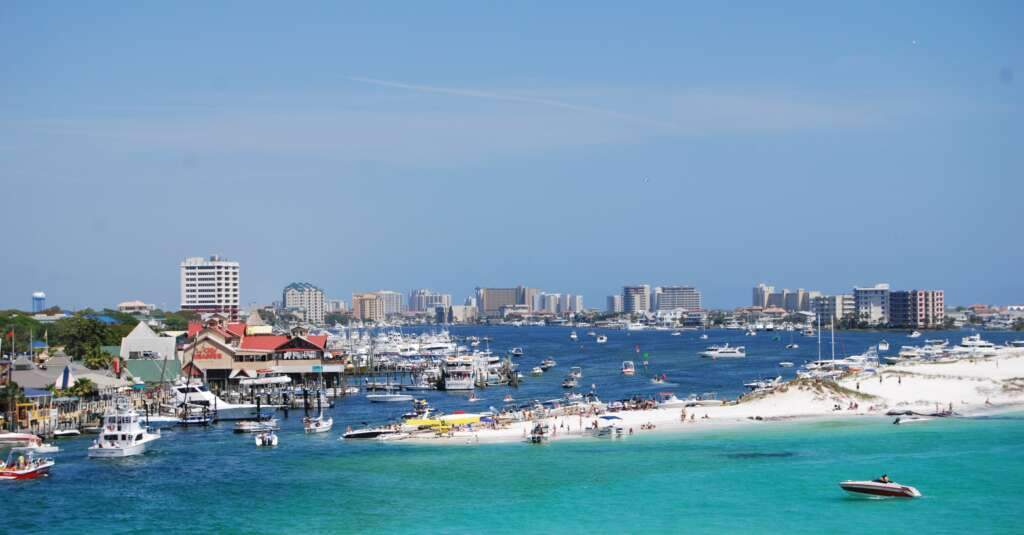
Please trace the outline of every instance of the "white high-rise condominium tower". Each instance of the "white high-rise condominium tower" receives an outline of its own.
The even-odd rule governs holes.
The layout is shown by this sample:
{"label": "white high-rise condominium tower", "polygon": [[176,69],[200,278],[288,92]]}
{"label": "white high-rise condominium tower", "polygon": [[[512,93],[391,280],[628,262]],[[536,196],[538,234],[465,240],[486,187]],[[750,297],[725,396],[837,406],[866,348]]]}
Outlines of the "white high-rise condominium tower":
{"label": "white high-rise condominium tower", "polygon": [[220,313],[234,319],[238,317],[240,298],[240,267],[238,262],[227,260],[218,256],[211,256],[207,259],[202,257],[188,257],[180,265],[180,285],[181,309],[204,313]]}
{"label": "white high-rise condominium tower", "polygon": [[634,286],[624,286],[622,295],[623,297],[623,312],[630,314],[640,314],[645,313],[649,310],[650,302],[650,287],[647,285],[638,285]]}

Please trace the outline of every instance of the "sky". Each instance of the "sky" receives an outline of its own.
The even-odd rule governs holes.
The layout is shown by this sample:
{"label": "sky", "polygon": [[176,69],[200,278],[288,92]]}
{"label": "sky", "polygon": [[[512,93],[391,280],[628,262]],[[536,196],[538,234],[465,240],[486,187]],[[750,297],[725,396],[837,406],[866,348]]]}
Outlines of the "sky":
{"label": "sky", "polygon": [[352,292],[426,287],[450,293],[459,302],[477,286],[528,286],[583,295],[585,307],[599,307],[624,284],[696,285],[707,307],[747,306],[755,283],[836,292],[884,281],[898,288],[944,288],[948,304],[1024,302],[1022,202],[1024,198],[1023,5],[1018,2],[716,2],[712,3],[520,2],[315,3],[17,2],[0,2],[0,211],[5,217],[0,268],[0,308],[28,308],[32,291],[47,291],[49,303],[71,308],[111,306],[133,298],[177,309],[180,261],[186,257],[218,254],[241,262],[242,305],[272,302],[291,281],[309,281],[348,301]]}

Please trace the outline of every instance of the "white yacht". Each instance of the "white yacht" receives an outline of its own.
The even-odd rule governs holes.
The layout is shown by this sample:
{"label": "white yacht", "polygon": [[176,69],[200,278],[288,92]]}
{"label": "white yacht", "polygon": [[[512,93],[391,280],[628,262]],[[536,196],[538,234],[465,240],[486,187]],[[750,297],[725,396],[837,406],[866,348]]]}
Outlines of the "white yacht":
{"label": "white yacht", "polygon": [[953,352],[961,355],[978,356],[988,356],[997,354],[995,344],[981,339],[981,334],[975,334],[969,336],[963,337],[960,344],[951,349]]}
{"label": "white yacht", "polygon": [[745,357],[745,346],[729,346],[729,344],[725,344],[721,346],[713,345],[698,354],[702,357],[715,359],[720,358],[741,358]]}
{"label": "white yacht", "polygon": [[470,357],[461,356],[463,357],[448,357],[444,362],[443,370],[444,388],[449,391],[470,390],[474,389],[474,360]]}
{"label": "white yacht", "polygon": [[209,391],[207,387],[200,383],[188,383],[180,381],[172,387],[175,398],[174,402],[176,407],[182,404],[198,405],[207,407],[215,415],[217,420],[238,420],[251,418],[256,416],[257,404],[235,404],[225,401]]}
{"label": "white yacht", "polygon": [[109,458],[139,455],[145,452],[148,444],[160,438],[160,433],[151,433],[145,428],[140,425],[140,418],[137,412],[131,407],[130,400],[125,397],[118,397],[115,403],[115,407],[107,409],[103,417],[103,428],[101,433],[88,450],[88,456],[95,458]]}

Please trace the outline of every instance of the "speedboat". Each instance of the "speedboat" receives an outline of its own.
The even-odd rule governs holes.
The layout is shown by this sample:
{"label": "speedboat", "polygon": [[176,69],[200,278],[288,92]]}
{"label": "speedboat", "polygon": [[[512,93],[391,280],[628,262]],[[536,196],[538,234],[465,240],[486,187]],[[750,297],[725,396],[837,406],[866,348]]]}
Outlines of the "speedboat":
{"label": "speedboat", "polygon": [[545,371],[558,365],[554,359],[549,357],[543,360],[540,365],[540,368]]}
{"label": "speedboat", "polygon": [[467,402],[473,403],[481,400],[477,397],[474,390],[474,392],[472,392],[467,400]]}
{"label": "speedboat", "polygon": [[890,345],[887,341],[883,339],[877,345],[877,349],[880,353],[881,352],[889,351],[890,347]]}
{"label": "speedboat", "polygon": [[539,444],[546,442],[550,439],[549,430],[549,426],[546,424],[537,423],[530,433],[528,440],[530,443]]}
{"label": "speedboat", "polygon": [[574,331],[573,330],[570,334],[570,338],[572,341],[576,341],[578,340],[578,336],[576,332]]}
{"label": "speedboat", "polygon": [[255,443],[257,447],[276,447],[278,444],[278,437],[272,430],[269,430],[258,433],[255,437]]}
{"label": "speedboat", "polygon": [[682,332],[680,331],[673,331],[671,335],[672,336],[681,336]]}
{"label": "speedboat", "polygon": [[65,426],[54,430],[52,434],[54,438],[66,438],[80,436],[81,432],[77,428]]}
{"label": "speedboat", "polygon": [[543,367],[538,366],[531,369],[531,375],[535,376],[539,376],[543,375],[544,371]]}
{"label": "speedboat", "polygon": [[800,348],[799,347],[799,345],[795,343],[790,343],[785,346],[785,348],[791,350]]}
{"label": "speedboat", "polygon": [[687,406],[687,401],[679,399],[673,392],[659,392],[657,404],[658,408],[663,408],[667,409],[672,408],[681,408]]}
{"label": "speedboat", "polygon": [[569,376],[574,378],[577,379],[581,379],[582,377],[582,371],[581,367],[577,366],[574,366],[570,368]]}
{"label": "speedboat", "polygon": [[571,376],[567,376],[561,384],[562,387],[568,389],[575,388],[578,384],[577,380]]}
{"label": "speedboat", "polygon": [[346,431],[341,438],[343,440],[368,439],[378,439],[383,440],[390,435],[397,435],[402,434],[399,429],[387,427],[376,427],[374,428],[365,428]]}
{"label": "speedboat", "polygon": [[908,338],[918,338],[923,335],[918,331],[915,330],[908,334]]}
{"label": "speedboat", "polygon": [[412,395],[391,393],[373,393],[366,396],[367,400],[373,403],[394,402],[404,402],[411,401],[414,399]]}
{"label": "speedboat", "polygon": [[704,333],[700,335],[699,339],[703,340],[707,340],[709,338],[707,334],[705,333]]}
{"label": "speedboat", "polygon": [[623,361],[621,368],[621,373],[625,376],[635,376],[635,366],[633,361]]}
{"label": "speedboat", "polygon": [[276,418],[268,418],[261,420],[242,420],[235,423],[234,432],[239,433],[261,432],[278,429],[279,425]]}
{"label": "speedboat", "polygon": [[523,349],[520,347],[513,347],[509,352],[511,356],[518,357],[523,355],[524,353]]}
{"label": "speedboat", "polygon": [[781,361],[783,362],[779,362],[779,366],[782,367],[786,368],[790,368],[794,366],[794,362],[785,361]]}
{"label": "speedboat", "polygon": [[[0,480],[23,480],[39,478],[47,475],[50,469],[56,464],[52,459],[46,458],[41,458],[35,459],[31,451],[26,456],[21,454],[12,449],[9,453],[6,461],[0,464]],[[14,457],[17,453],[18,457]]]}
{"label": "speedboat", "polygon": [[596,343],[601,344],[605,344],[607,341],[607,336],[603,335],[598,335],[596,339]]}
{"label": "speedboat", "polygon": [[903,485],[893,482],[869,481],[843,481],[838,484],[844,491],[855,494],[862,494],[876,496],[913,498],[923,496],[915,487]]}
{"label": "speedboat", "polygon": [[931,420],[932,418],[917,416],[900,416],[896,418],[893,422],[894,425],[903,425],[915,423],[921,423],[926,422]]}
{"label": "speedboat", "polygon": [[586,336],[595,337],[597,336],[596,332],[592,331],[588,331]]}
{"label": "speedboat", "polygon": [[114,407],[107,409],[103,417],[103,430],[93,443],[88,449],[88,456],[94,458],[106,458],[125,457],[139,455],[145,452],[149,443],[161,438],[159,431],[152,433],[140,424],[140,418],[138,414],[131,406],[130,400],[126,397],[117,397]]}
{"label": "speedboat", "polygon": [[510,394],[506,394],[503,399],[503,402],[507,404],[513,403],[515,402],[515,398]]}

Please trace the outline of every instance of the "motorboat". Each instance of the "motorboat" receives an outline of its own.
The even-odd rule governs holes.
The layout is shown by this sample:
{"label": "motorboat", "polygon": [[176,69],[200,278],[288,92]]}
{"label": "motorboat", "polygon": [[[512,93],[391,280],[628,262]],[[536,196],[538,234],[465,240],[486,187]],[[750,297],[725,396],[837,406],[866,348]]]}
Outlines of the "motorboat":
{"label": "motorboat", "polygon": [[61,451],[58,446],[40,441],[41,442],[24,446],[20,446],[12,448],[13,451],[26,452],[30,452],[34,454],[50,454],[57,453]]}
{"label": "motorboat", "polygon": [[30,433],[20,433],[0,431],[0,448],[11,446],[32,446],[30,445],[41,443],[42,439],[37,435]]}
{"label": "motorboat", "polygon": [[592,331],[588,331],[586,336],[595,337],[597,336],[596,332]]}
{"label": "motorboat", "polygon": [[374,393],[366,395],[366,399],[372,403],[403,402],[413,401],[414,397],[408,394],[402,394],[386,392],[387,393]]}
{"label": "motorboat", "polygon": [[793,362],[785,361],[781,361],[780,363],[779,361],[779,366],[785,368],[791,368],[795,365],[794,364]]}
{"label": "motorboat", "polygon": [[149,444],[161,438],[159,431],[151,432],[140,424],[140,418],[138,414],[132,407],[129,398],[121,396],[116,399],[114,407],[108,408],[103,415],[103,430],[88,449],[88,456],[92,458],[112,458],[125,457],[143,454],[146,450]]}
{"label": "motorboat", "polygon": [[689,396],[686,402],[686,407],[705,406],[719,406],[724,404],[724,400],[717,399],[717,395],[712,392],[710,393],[704,393],[698,396],[694,395]]}
{"label": "motorboat", "polygon": [[569,376],[570,376],[576,379],[581,379],[583,375],[581,367],[577,366],[574,366],[570,368]]}
{"label": "motorboat", "polygon": [[260,420],[245,420],[237,421],[233,430],[237,433],[255,433],[279,429],[279,424],[276,418],[267,418]]}
{"label": "motorboat", "polygon": [[657,404],[658,408],[663,408],[667,409],[672,408],[681,408],[687,406],[687,401],[680,399],[672,392],[659,392]]}
{"label": "motorboat", "polygon": [[537,423],[531,431],[528,438],[528,442],[535,444],[540,444],[550,440],[549,427],[547,424]]}
{"label": "motorboat", "polygon": [[543,367],[538,366],[533,368],[532,367],[531,374],[533,376],[539,376],[543,375],[544,371]]}
{"label": "motorboat", "polygon": [[476,396],[475,391],[470,394],[469,398],[467,398],[467,402],[472,403],[474,403],[480,401],[481,399]]}
{"label": "motorboat", "polygon": [[926,422],[932,420],[932,418],[913,415],[909,416],[898,416],[893,422],[894,425],[903,425],[917,423],[921,423]]}
{"label": "motorboat", "polygon": [[635,366],[633,361],[624,361],[621,366],[621,373],[625,376],[635,376]]}
{"label": "motorboat", "polygon": [[545,371],[556,366],[557,362],[552,358],[549,357],[543,360],[540,365],[541,369]]}
{"label": "motorboat", "polygon": [[573,341],[577,341],[578,340],[578,336],[575,330],[570,333],[569,339]]}
{"label": "motorboat", "polygon": [[709,337],[706,333],[702,333],[699,337],[699,339],[703,340],[707,340]]}
{"label": "motorboat", "polygon": [[180,417],[176,419],[176,425],[187,426],[207,426],[213,423],[214,415],[205,411],[200,413],[187,412]]}
{"label": "motorboat", "polygon": [[778,376],[773,379],[766,379],[758,380],[743,384],[744,386],[754,392],[757,392],[771,390],[779,386],[782,382],[782,376]]}
{"label": "motorboat", "polygon": [[515,398],[510,394],[506,394],[503,399],[503,403],[510,404],[515,402]]}
{"label": "motorboat", "polygon": [[877,344],[877,351],[882,352],[889,351],[890,347],[890,343],[883,339]]}
{"label": "motorboat", "polygon": [[625,430],[622,424],[622,419],[614,415],[603,415],[597,418],[597,425],[593,431],[594,437],[605,438],[620,438],[625,435]]}
{"label": "motorboat", "polygon": [[523,355],[524,351],[522,347],[513,347],[509,352],[510,355],[514,357],[518,357]]}
{"label": "motorboat", "polygon": [[671,334],[671,336],[681,336],[682,332],[680,331],[673,331]]}
{"label": "motorboat", "polygon": [[567,376],[561,383],[562,388],[566,388],[569,389],[577,387],[578,383],[577,379],[571,376]]}
{"label": "motorboat", "polygon": [[278,444],[278,436],[271,430],[266,430],[255,435],[255,443],[257,447],[276,447]]}
{"label": "motorboat", "polygon": [[321,433],[330,431],[333,425],[333,417],[325,417],[322,412],[316,417],[308,417],[303,419],[304,429],[306,433]]}
{"label": "motorboat", "polygon": [[54,438],[68,438],[80,436],[81,434],[80,430],[74,427],[67,426],[63,426],[53,430],[52,434]]}
{"label": "motorboat", "polygon": [[741,358],[745,357],[745,347],[741,346],[729,346],[729,343],[721,346],[709,346],[705,351],[698,353],[702,357],[715,359],[720,358]]}
{"label": "motorboat", "polygon": [[838,484],[843,490],[850,493],[886,497],[896,497],[913,498],[920,497],[923,495],[914,487],[900,484],[893,482],[884,482],[877,480],[870,481],[843,481]]}
{"label": "motorboat", "polygon": [[[150,428],[161,428],[174,426],[179,424],[180,420],[178,416],[173,415],[155,414],[145,414],[142,418],[143,423]],[[101,425],[96,433],[97,435],[102,429]]]}
{"label": "motorboat", "polygon": [[49,471],[55,464],[54,460],[47,458],[35,458],[32,451],[24,452],[16,451],[12,449],[9,453],[5,462],[0,463],[0,480],[23,480],[34,479],[48,475]]}
{"label": "motorboat", "polygon": [[798,349],[799,347],[799,345],[795,343],[790,343],[785,346],[786,349],[791,350]]}
{"label": "motorboat", "polygon": [[913,331],[906,336],[909,338],[918,338],[922,336],[922,332],[916,330],[914,331]]}
{"label": "motorboat", "polygon": [[599,344],[605,344],[607,341],[607,336],[603,335],[598,335],[596,339],[596,343]]}
{"label": "motorboat", "polygon": [[399,429],[390,427],[374,427],[372,428],[365,428],[353,430],[347,430],[341,437],[342,440],[377,439],[383,440],[390,435],[394,435],[403,434]]}

